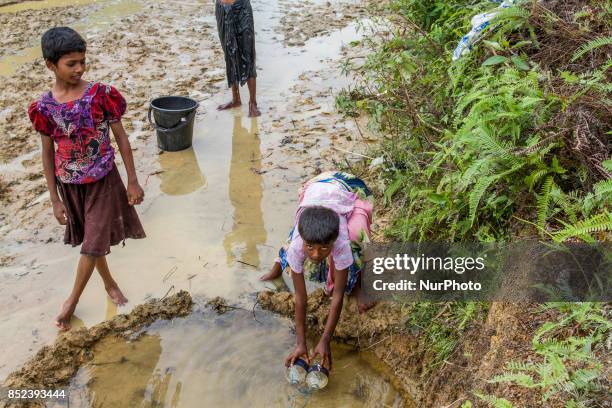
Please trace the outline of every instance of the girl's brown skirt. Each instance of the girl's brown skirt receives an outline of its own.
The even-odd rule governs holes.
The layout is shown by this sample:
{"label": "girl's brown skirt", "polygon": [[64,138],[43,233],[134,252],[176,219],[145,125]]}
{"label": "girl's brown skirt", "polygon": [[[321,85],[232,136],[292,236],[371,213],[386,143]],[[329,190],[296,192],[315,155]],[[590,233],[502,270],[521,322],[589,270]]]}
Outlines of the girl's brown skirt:
{"label": "girl's brown skirt", "polygon": [[128,238],[138,239],[144,238],[145,234],[135,209],[128,204],[127,191],[115,165],[112,170],[104,177],[96,182],[83,184],[72,184],[57,182],[59,192],[65,208],[68,221],[65,229],[64,243],[74,246],[82,244],[80,254],[97,257],[106,255],[110,253],[110,246],[116,245]]}

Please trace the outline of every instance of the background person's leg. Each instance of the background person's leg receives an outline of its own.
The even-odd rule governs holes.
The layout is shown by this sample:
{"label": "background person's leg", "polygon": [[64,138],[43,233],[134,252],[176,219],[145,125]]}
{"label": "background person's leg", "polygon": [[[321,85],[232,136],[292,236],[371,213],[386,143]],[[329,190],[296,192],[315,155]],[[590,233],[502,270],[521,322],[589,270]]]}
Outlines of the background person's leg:
{"label": "background person's leg", "polygon": [[238,85],[237,83],[234,83],[231,88],[232,90],[232,99],[230,102],[222,104],[217,107],[218,110],[224,110],[233,108],[241,106],[241,102],[239,90]]}
{"label": "background person's leg", "polygon": [[247,81],[247,87],[248,85],[250,99],[249,100],[249,117],[256,117],[262,115],[257,106],[256,93],[256,77],[250,77]]}

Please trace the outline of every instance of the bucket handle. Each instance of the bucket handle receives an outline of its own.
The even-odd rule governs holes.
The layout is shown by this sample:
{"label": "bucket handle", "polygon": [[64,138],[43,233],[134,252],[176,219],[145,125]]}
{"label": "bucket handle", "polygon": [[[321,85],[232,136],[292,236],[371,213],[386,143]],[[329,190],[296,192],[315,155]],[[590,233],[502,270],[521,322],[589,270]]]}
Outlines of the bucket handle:
{"label": "bucket handle", "polygon": [[195,115],[198,105],[186,116],[180,119],[177,125],[170,128],[165,128],[158,125],[153,121],[151,116],[152,110],[152,106],[149,107],[148,114],[148,120],[151,125],[156,128],[157,131],[162,133],[174,131],[179,130],[187,126],[190,121],[190,116]]}

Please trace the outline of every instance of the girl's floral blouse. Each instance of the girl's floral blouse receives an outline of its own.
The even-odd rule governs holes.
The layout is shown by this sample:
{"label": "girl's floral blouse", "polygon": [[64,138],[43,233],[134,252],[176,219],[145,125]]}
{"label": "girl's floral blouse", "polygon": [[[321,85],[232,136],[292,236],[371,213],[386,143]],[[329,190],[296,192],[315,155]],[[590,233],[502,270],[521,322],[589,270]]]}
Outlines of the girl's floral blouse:
{"label": "girl's floral blouse", "polygon": [[114,167],[114,150],[111,144],[109,135],[110,123],[120,120],[126,109],[126,102],[122,95],[112,86],[99,83],[89,83],[82,97],[78,99],[64,103],[57,102],[50,91],[44,94],[41,98],[30,105],[28,113],[35,130],[46,136],[50,137],[57,145],[55,156],[55,175],[61,182],[75,184],[82,184],[94,182],[102,178]]}

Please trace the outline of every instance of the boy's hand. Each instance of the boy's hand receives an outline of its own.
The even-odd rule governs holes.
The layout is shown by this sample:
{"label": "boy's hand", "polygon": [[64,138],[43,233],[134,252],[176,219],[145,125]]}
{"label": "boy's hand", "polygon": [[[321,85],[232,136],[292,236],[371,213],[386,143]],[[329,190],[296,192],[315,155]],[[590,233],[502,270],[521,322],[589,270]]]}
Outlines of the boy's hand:
{"label": "boy's hand", "polygon": [[330,341],[323,338],[321,338],[315,349],[313,353],[313,359],[314,361],[318,354],[320,358],[321,364],[325,367],[330,371],[332,370],[332,356],[331,352]]}
{"label": "boy's hand", "polygon": [[53,209],[53,213],[60,225],[66,225],[67,223],[66,211],[64,206],[62,202],[59,200],[55,200],[57,201],[52,201]]}
{"label": "boy's hand", "polygon": [[138,182],[128,183],[127,192],[128,201],[129,205],[136,205],[141,204],[144,198],[144,192]]}
{"label": "boy's hand", "polygon": [[305,345],[297,345],[295,349],[285,360],[285,366],[288,367],[294,364],[295,360],[301,357],[302,358],[306,361],[308,362],[309,360],[308,353],[307,349]]}

